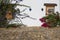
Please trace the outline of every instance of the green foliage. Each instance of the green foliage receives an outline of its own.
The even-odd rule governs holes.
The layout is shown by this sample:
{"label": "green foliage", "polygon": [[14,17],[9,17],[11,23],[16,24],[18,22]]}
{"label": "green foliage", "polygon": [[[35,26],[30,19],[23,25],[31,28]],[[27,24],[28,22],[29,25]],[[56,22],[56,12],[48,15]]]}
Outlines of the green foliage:
{"label": "green foliage", "polygon": [[[5,19],[6,13],[7,11],[11,11],[12,15],[16,15],[14,13],[18,11],[14,9],[16,8],[13,8],[17,5],[15,4],[7,4],[1,3],[0,8],[0,27],[8,25],[7,21],[6,17]],[[14,16],[13,17],[14,19]]]}
{"label": "green foliage", "polygon": [[10,3],[10,0],[0,0],[0,4],[3,3],[8,4],[6,3]]}
{"label": "green foliage", "polygon": [[46,19],[46,23],[51,27],[53,27],[60,26],[60,16],[58,14],[60,13],[53,13],[51,14],[50,14],[44,17]]}
{"label": "green foliage", "polygon": [[7,21],[3,20],[4,21],[0,21],[0,27],[2,27],[2,28],[7,26],[7,24],[8,26]]}
{"label": "green foliage", "polygon": [[[13,20],[16,16],[16,12],[17,14],[21,12],[20,11],[19,9],[17,10],[16,11],[15,7],[20,6],[22,6],[30,8],[29,10],[31,11],[31,10],[30,6],[18,4],[17,3],[13,4],[10,2],[13,0],[9,1],[11,0],[0,0],[0,27],[5,27],[16,26],[15,24],[10,24],[9,26],[8,20],[10,20],[6,18],[7,11],[8,13],[10,11],[12,14]],[[19,1],[20,0],[18,0],[18,1]],[[21,1],[22,1],[23,0],[21,0]],[[17,1],[16,0],[16,2],[17,2]],[[22,10],[22,12],[23,12],[23,11]]]}

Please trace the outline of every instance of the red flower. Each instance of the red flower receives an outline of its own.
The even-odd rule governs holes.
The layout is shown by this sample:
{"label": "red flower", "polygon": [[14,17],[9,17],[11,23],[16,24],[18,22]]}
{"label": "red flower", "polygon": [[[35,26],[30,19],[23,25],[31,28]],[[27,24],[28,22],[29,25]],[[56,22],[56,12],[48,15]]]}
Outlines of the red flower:
{"label": "red flower", "polygon": [[46,22],[46,19],[44,18],[38,19],[42,22]]}
{"label": "red flower", "polygon": [[50,26],[46,23],[44,23],[40,26],[44,27],[48,27]]}

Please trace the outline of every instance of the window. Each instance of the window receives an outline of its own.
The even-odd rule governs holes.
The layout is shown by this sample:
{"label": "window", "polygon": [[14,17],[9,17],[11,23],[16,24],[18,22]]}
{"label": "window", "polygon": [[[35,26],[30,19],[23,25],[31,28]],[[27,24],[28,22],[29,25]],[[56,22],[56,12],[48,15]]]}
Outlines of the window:
{"label": "window", "polygon": [[48,9],[48,13],[53,13],[54,11],[54,9]]}

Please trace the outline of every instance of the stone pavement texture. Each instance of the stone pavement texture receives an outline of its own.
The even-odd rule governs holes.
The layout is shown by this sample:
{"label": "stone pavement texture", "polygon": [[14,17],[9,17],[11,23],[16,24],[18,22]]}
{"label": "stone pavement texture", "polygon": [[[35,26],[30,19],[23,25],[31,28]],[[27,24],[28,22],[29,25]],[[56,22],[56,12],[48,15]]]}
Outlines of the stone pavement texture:
{"label": "stone pavement texture", "polygon": [[22,27],[20,28],[6,28],[8,29],[4,28],[0,28],[0,40],[60,40],[60,27],[51,28],[47,28],[37,27]]}

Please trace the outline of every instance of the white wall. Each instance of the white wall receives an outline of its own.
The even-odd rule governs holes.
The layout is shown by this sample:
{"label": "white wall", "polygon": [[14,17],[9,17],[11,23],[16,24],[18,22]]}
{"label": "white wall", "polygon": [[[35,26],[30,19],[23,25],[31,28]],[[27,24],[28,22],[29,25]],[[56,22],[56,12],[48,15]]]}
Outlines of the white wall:
{"label": "white wall", "polygon": [[[59,0],[22,0],[24,1],[20,3],[23,4],[31,6],[32,10],[31,13],[29,10],[28,12],[28,8],[24,13],[26,13],[32,17],[37,19],[38,20],[33,20],[29,18],[22,19],[22,22],[27,25],[30,26],[41,26],[42,23],[39,21],[39,18],[43,17],[44,16],[45,16],[45,8],[44,3],[56,3],[57,5],[56,10],[55,8],[55,12],[58,11],[59,11]],[[44,11],[41,11],[41,7],[42,9],[43,7]],[[20,7],[18,7],[22,9],[21,10],[25,8]]]}
{"label": "white wall", "polygon": [[60,0],[59,1],[59,14],[60,12]]}

